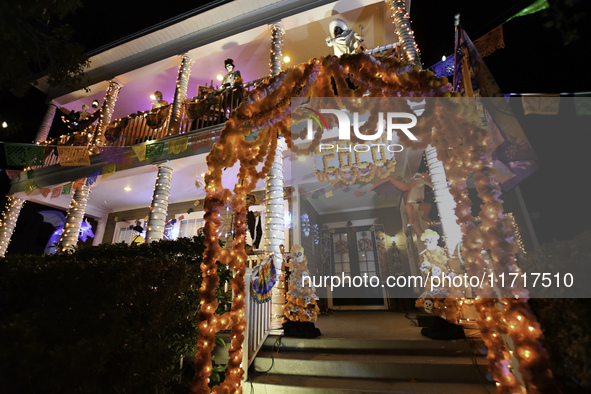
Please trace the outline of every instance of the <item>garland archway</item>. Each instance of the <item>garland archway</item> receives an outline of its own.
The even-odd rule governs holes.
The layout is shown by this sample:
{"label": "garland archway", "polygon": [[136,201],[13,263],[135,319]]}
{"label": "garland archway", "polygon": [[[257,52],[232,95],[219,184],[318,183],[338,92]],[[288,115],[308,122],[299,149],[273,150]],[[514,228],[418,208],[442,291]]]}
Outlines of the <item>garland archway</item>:
{"label": "garland archway", "polygon": [[[272,165],[280,133],[284,136],[288,146],[295,154],[306,155],[316,150],[322,136],[318,131],[307,148],[298,148],[291,143],[291,97],[324,97],[333,99],[356,97],[440,97],[446,100],[429,100],[427,109],[436,115],[421,119],[413,131],[420,141],[411,141],[399,131],[400,142],[413,149],[424,149],[430,144],[435,147],[446,169],[452,194],[457,204],[456,212],[463,231],[464,257],[468,275],[481,276],[484,271],[483,249],[490,249],[496,273],[515,271],[515,254],[518,248],[510,238],[510,229],[502,222],[503,207],[491,157],[490,132],[481,126],[479,117],[473,106],[453,92],[447,78],[438,78],[433,73],[391,57],[375,57],[363,54],[313,59],[279,74],[254,90],[246,101],[240,105],[225,124],[218,143],[214,144],[206,159],[209,171],[205,176],[204,232],[206,248],[202,265],[203,281],[200,290],[201,304],[197,319],[199,332],[192,393],[210,393],[209,378],[212,367],[211,355],[215,344],[215,334],[222,330],[232,330],[228,364],[224,382],[210,390],[216,393],[240,392],[244,371],[240,368],[245,326],[245,276],[247,256],[245,250],[246,215],[245,196],[255,188],[257,181],[266,177]],[[500,387],[509,392],[518,392],[519,385],[510,370],[511,355],[502,337],[507,334],[513,339],[522,374],[530,386],[545,387],[552,383],[545,352],[538,341],[542,334],[539,325],[526,304],[527,294],[522,288],[514,288],[502,295],[505,310],[499,310],[493,288],[488,287],[481,290],[475,304],[483,339],[489,350],[489,369]],[[217,261],[230,267],[236,273],[231,283],[234,294],[231,310],[223,315],[215,314],[218,305],[215,295],[218,282]],[[220,248],[218,241],[220,213],[228,205],[234,212],[235,237],[231,249]],[[481,224],[475,226],[465,181],[472,172],[482,204]],[[222,186],[223,169],[239,165],[238,180],[232,191]],[[450,299],[446,304],[451,317],[458,309],[459,301]],[[247,142],[246,137],[256,132],[256,139]],[[453,129],[443,127],[453,123]]]}

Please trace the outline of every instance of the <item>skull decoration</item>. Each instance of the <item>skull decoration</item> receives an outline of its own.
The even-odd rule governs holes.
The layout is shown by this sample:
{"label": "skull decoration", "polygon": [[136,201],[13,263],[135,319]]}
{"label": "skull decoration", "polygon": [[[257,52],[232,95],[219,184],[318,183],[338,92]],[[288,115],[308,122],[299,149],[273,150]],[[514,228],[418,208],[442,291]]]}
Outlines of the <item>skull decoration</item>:
{"label": "skull decoration", "polygon": [[294,245],[294,246],[292,249],[292,256],[295,261],[300,263],[303,261],[304,255],[304,250],[302,246],[298,245]]}
{"label": "skull decoration", "polygon": [[433,306],[433,301],[429,299],[426,299],[424,303],[424,309],[427,313],[431,313]]}

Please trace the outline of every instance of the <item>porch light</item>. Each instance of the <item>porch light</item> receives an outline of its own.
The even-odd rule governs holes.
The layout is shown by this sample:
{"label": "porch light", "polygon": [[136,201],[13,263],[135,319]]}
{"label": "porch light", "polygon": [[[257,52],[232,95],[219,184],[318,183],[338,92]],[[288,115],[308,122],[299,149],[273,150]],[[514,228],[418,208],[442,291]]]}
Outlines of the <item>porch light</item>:
{"label": "porch light", "polygon": [[442,57],[442,61],[446,61],[446,57],[444,54]]}
{"label": "porch light", "polygon": [[284,63],[289,63],[291,59],[290,58],[289,56],[285,56],[283,59]]}
{"label": "porch light", "polygon": [[216,79],[219,81],[221,81],[225,78],[220,74],[219,73],[216,77]]}
{"label": "porch light", "polygon": [[156,96],[153,94],[152,94],[149,96],[150,100],[154,101],[156,100]]}
{"label": "porch light", "polygon": [[132,190],[131,187],[127,186],[125,188],[124,186],[124,191],[128,192]]}
{"label": "porch light", "polygon": [[3,121],[5,122],[2,122],[2,128],[7,128],[8,126],[7,122]]}

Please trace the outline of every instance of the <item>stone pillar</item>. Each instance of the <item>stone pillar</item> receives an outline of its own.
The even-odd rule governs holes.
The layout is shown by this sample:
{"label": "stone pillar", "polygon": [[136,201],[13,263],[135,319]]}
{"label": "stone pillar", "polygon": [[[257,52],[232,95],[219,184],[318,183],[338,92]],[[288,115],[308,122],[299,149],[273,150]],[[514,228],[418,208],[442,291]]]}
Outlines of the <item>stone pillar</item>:
{"label": "stone pillar", "polygon": [[187,95],[189,80],[191,69],[192,60],[189,54],[186,53],[181,56],[181,62],[177,79],[174,100],[172,104],[170,119],[168,130],[168,135],[174,135],[179,134],[180,123],[182,119],[183,101],[186,99]]}
{"label": "stone pillar", "polygon": [[86,209],[91,186],[84,185],[76,189],[67,214],[63,232],[59,243],[58,250],[63,251],[74,249],[77,244],[79,233]]}
{"label": "stone pillar", "polygon": [[270,66],[270,75],[273,76],[278,74],[282,71],[283,61],[282,50],[283,44],[283,40],[282,38],[285,31],[284,30],[282,22],[277,22],[269,26],[271,30],[271,43]]}
{"label": "stone pillar", "polygon": [[457,223],[457,217],[455,213],[456,204],[449,190],[445,170],[443,164],[437,157],[437,151],[433,146],[429,145],[425,151],[426,154],[428,167],[435,195],[435,199],[442,225],[443,234],[449,257],[453,256],[457,246],[462,240],[461,226]]}
{"label": "stone pillar", "polygon": [[104,134],[111,120],[119,92],[122,86],[122,84],[115,80],[111,80],[108,87],[97,126],[95,132],[92,144],[92,146],[103,146],[105,141]]}
{"label": "stone pillar", "polygon": [[5,208],[2,214],[2,218],[0,222],[0,257],[4,257],[5,255],[17,222],[20,212],[25,201],[22,199],[15,196],[8,196]]}
{"label": "stone pillar", "polygon": [[57,105],[53,101],[48,104],[48,107],[41,124],[39,128],[35,138],[35,142],[41,142],[46,141],[51,128],[54,117],[57,109]]}
{"label": "stone pillar", "polygon": [[146,241],[147,243],[159,240],[163,238],[164,229],[166,220],[173,168],[168,164],[158,164],[158,172],[152,201],[149,214],[146,237]]}
{"label": "stone pillar", "polygon": [[395,27],[399,42],[403,58],[405,60],[415,64],[421,65],[418,50],[410,24],[409,15],[405,0],[386,0],[391,9]]}

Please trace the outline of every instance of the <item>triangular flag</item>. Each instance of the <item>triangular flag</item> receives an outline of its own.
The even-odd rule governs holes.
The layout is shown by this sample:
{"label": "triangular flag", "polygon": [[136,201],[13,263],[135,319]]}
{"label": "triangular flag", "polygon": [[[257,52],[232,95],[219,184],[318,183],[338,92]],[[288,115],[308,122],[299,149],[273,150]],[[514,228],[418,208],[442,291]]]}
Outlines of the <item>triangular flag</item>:
{"label": "triangular flag", "polygon": [[326,198],[331,198],[333,196],[333,192],[331,191],[329,191],[325,193]]}
{"label": "triangular flag", "polygon": [[512,19],[515,18],[535,13],[541,11],[550,7],[550,6],[547,0],[536,0],[536,1],[509,18],[508,18],[506,22],[507,22]]}
{"label": "triangular flag", "polygon": [[69,195],[71,193],[72,187],[72,182],[69,183],[64,185],[63,185],[61,193],[61,195]]}
{"label": "triangular flag", "polygon": [[34,179],[34,170],[28,170],[30,171],[26,171],[28,181],[29,180]]}
{"label": "triangular flag", "polygon": [[88,148],[84,147],[75,147],[57,146],[58,152],[61,167],[62,166],[86,166],[90,165],[90,162]]}
{"label": "triangular flag", "polygon": [[61,187],[56,187],[52,190],[51,199],[58,198],[60,196],[62,189]]}
{"label": "triangular flag", "polygon": [[163,153],[164,146],[164,142],[162,142],[158,143],[146,144],[145,147],[146,151],[145,152],[145,157],[148,158],[156,158],[160,157]]}
{"label": "triangular flag", "polygon": [[119,163],[124,160],[124,147],[112,147],[106,146],[108,147],[99,147],[99,151],[102,163],[106,165],[107,164]]}
{"label": "triangular flag", "polygon": [[140,161],[144,161],[146,158],[146,144],[140,144],[136,145],[133,145],[132,148],[136,155]]}
{"label": "triangular flag", "polygon": [[78,189],[83,186],[85,185],[86,179],[87,178],[81,178],[73,182],[73,187],[74,189]]}
{"label": "triangular flag", "polygon": [[6,170],[5,170],[7,175],[10,180],[12,180],[18,177],[22,171],[18,170],[12,170],[8,169]]}
{"label": "triangular flag", "polygon": [[524,110],[525,115],[535,114],[542,115],[557,115],[559,111],[560,94],[555,94],[553,95],[527,95],[522,96],[522,103]]}
{"label": "triangular flag", "polygon": [[27,195],[31,195],[32,192],[38,188],[38,186],[34,180],[28,180],[25,186],[25,188],[24,190]]}
{"label": "triangular flag", "polygon": [[119,170],[119,171],[127,167],[132,165],[133,161],[133,151],[126,151],[124,155],[124,160],[120,163],[117,164],[117,170]]}
{"label": "triangular flag", "polygon": [[168,153],[177,154],[178,154],[186,150],[188,145],[188,137],[184,137],[177,140],[171,141],[168,142]]}
{"label": "triangular flag", "polygon": [[87,177],[86,182],[86,186],[93,186],[96,182],[97,178],[99,174],[99,171],[95,171]]}
{"label": "triangular flag", "polygon": [[6,156],[6,162],[8,166],[27,166],[44,165],[45,161],[44,147],[39,145],[27,144],[4,143],[4,145]]}
{"label": "triangular flag", "polygon": [[42,197],[47,197],[51,191],[51,189],[49,188],[39,188],[40,193],[44,196]]}
{"label": "triangular flag", "polygon": [[505,47],[502,24],[496,28],[487,33],[474,41],[474,45],[482,57],[485,57],[491,54],[497,50]]}
{"label": "triangular flag", "polygon": [[113,163],[103,166],[102,171],[102,179],[114,174],[116,172],[117,164]]}

